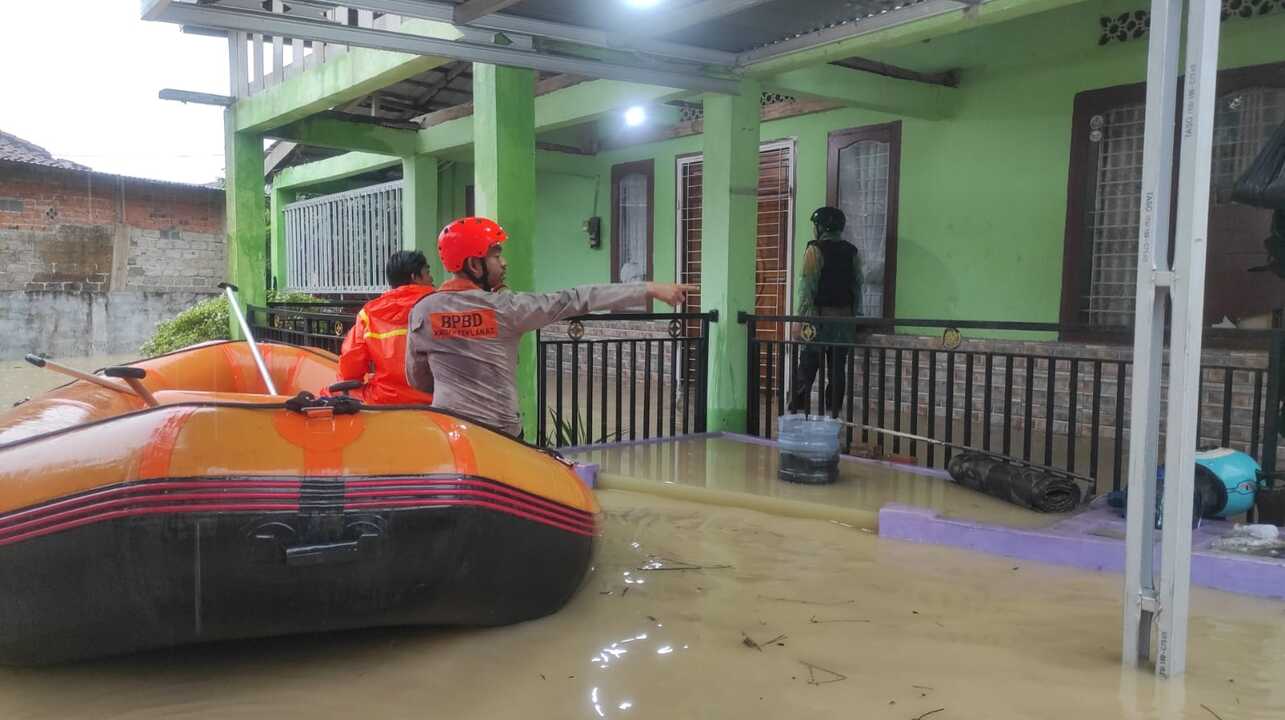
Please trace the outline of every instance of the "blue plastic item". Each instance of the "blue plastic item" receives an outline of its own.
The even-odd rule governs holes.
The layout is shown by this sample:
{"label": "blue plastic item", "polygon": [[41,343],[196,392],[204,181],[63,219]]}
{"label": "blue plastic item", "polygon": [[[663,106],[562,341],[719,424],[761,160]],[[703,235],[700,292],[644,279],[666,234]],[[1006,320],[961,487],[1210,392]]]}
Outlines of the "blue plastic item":
{"label": "blue plastic item", "polygon": [[[1253,507],[1257,491],[1262,485],[1261,469],[1257,462],[1246,453],[1226,448],[1218,448],[1196,452],[1193,527],[1203,518],[1223,518],[1243,514]],[[1165,468],[1161,466],[1157,468],[1156,529],[1162,526]],[[1127,504],[1127,491],[1121,490],[1108,493],[1108,504],[1123,515]]]}
{"label": "blue plastic item", "polygon": [[1257,462],[1246,453],[1226,448],[1196,452],[1197,473],[1201,473],[1202,469],[1212,475],[1218,482],[1215,488],[1215,493],[1222,502],[1213,505],[1218,509],[1208,516],[1224,518],[1245,513],[1253,507],[1255,496],[1261,484],[1261,470]]}
{"label": "blue plastic item", "polygon": [[778,422],[778,442],[780,449],[780,466],[778,474],[781,479],[791,482],[815,484],[831,483],[837,481],[839,458],[839,439],[842,426],[838,420],[822,416],[788,415],[780,418]]}

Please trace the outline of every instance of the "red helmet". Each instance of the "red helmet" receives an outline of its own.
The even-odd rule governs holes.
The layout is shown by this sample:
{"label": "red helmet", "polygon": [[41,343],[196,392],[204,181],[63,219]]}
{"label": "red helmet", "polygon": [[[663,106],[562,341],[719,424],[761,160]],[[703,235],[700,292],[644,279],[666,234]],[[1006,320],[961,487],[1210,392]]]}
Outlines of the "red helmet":
{"label": "red helmet", "polygon": [[451,222],[444,227],[439,236],[438,243],[439,254],[445,270],[452,273],[461,271],[467,258],[475,257],[480,258],[485,257],[492,245],[503,243],[507,240],[507,234],[500,225],[491,219],[480,217],[464,217]]}

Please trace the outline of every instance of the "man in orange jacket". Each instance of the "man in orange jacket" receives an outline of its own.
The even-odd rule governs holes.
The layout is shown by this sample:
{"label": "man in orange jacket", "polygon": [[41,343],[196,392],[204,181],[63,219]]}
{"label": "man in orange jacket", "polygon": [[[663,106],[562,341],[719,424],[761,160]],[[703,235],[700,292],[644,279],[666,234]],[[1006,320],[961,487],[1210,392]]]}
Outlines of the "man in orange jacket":
{"label": "man in orange jacket", "polygon": [[338,366],[338,380],[365,380],[365,385],[351,394],[369,404],[432,404],[433,395],[411,387],[406,382],[405,364],[408,316],[415,303],[434,291],[425,255],[420,251],[401,250],[393,254],[386,263],[386,276],[392,289],[366,304],[358,314],[356,322],[345,338]]}

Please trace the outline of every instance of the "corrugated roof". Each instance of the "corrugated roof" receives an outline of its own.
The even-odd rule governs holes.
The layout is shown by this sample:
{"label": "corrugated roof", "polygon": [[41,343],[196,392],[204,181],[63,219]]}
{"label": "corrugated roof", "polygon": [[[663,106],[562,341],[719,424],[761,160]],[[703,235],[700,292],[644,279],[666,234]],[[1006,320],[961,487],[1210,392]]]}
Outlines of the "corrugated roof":
{"label": "corrugated roof", "polygon": [[0,159],[51,167],[76,170],[91,170],[86,166],[69,161],[55,158],[45,148],[6,132],[0,131]]}
{"label": "corrugated roof", "polygon": [[116,174],[96,171],[87,166],[70,161],[53,157],[45,148],[6,132],[0,130],[0,162],[15,163],[60,169],[92,174],[98,177],[123,179],[127,181],[189,188],[222,191],[222,180],[202,184],[171,181]]}

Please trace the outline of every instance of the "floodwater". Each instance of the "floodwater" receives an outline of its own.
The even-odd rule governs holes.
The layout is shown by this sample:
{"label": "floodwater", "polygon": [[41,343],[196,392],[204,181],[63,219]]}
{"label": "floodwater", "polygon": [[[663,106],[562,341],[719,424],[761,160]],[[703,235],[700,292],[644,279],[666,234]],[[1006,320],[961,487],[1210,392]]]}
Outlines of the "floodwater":
{"label": "floodwater", "polygon": [[1044,527],[1064,519],[1066,515],[1037,513],[958,486],[941,477],[882,463],[841,460],[837,483],[826,485],[811,485],[785,482],[778,479],[779,449],[725,437],[683,439],[651,444],[628,445],[583,451],[572,456],[580,462],[599,463],[601,472],[652,481],[749,494],[768,498],[875,512],[890,502],[932,509],[944,517],[971,520],[1012,527]]}
{"label": "floodwater", "polygon": [[488,629],[393,629],[223,644],[42,669],[0,669],[0,718],[495,718],[885,718],[896,720],[1147,718],[1276,718],[1284,714],[1285,604],[1193,589],[1189,675],[1168,683],[1119,666],[1120,577],[890,541],[835,523],[787,518],[604,490],[605,532],[590,579],[568,606],[551,617],[514,626]]}
{"label": "floodwater", "polygon": [[[40,394],[71,381],[70,378],[47,369],[37,368],[20,359],[0,359],[0,411],[7,410],[15,403]],[[50,358],[57,362],[72,368],[88,372],[112,365],[131,362],[141,358],[137,353],[129,355],[102,355],[86,357]]]}

